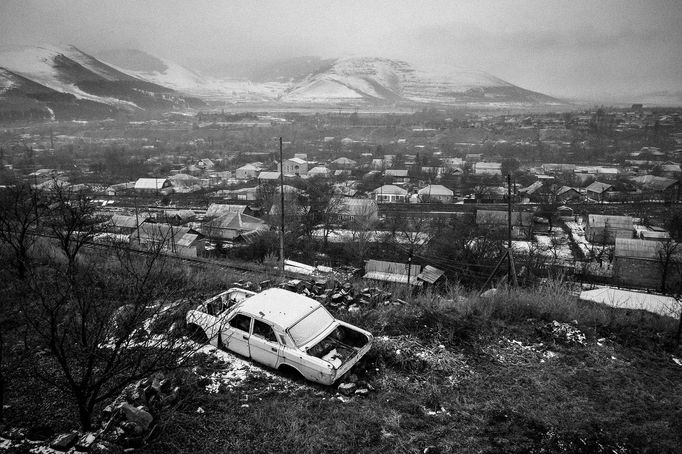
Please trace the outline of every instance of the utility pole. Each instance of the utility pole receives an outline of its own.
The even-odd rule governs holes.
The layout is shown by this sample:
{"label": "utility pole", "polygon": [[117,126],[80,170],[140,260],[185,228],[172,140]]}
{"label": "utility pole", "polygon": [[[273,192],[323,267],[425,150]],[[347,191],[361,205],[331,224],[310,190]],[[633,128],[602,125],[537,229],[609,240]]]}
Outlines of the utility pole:
{"label": "utility pole", "polygon": [[509,173],[507,176],[508,190],[508,247],[507,260],[508,258],[508,270],[507,274],[508,280],[508,285],[509,287],[511,282],[512,264],[512,222],[511,199],[512,196],[511,191],[511,176]]}
{"label": "utility pole", "polygon": [[413,254],[412,248],[410,248],[407,267],[407,278],[408,290],[410,289],[411,275],[412,256]]}
{"label": "utility pole", "polygon": [[283,154],[282,137],[280,137],[279,140],[280,169],[280,202],[281,224],[280,247],[280,265],[282,277],[284,277],[284,231],[285,227],[284,216],[284,187],[283,164]]}

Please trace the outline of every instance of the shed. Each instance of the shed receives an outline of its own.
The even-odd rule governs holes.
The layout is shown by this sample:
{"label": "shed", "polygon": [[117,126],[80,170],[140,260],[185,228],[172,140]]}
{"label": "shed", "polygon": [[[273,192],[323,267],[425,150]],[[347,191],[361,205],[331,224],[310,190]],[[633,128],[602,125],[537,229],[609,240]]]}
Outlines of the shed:
{"label": "shed", "polygon": [[616,238],[621,238],[632,239],[634,231],[632,217],[628,216],[617,216],[607,215],[589,214],[585,231],[587,239],[592,242],[602,242],[606,244],[614,244]]}
{"label": "shed", "polygon": [[[631,285],[655,289],[660,289],[664,284],[668,286],[679,283],[680,277],[679,273],[666,272],[666,283],[663,282],[663,269],[666,256],[664,246],[666,242],[636,239],[616,238],[614,256],[614,275],[617,281]],[[682,266],[682,247],[675,243],[671,243],[667,250],[670,254],[668,266],[669,271],[675,267]]]}
{"label": "shed", "polygon": [[[392,282],[408,284],[408,266],[404,263],[373,260],[368,260],[365,266],[365,274],[362,278],[388,282]],[[417,276],[419,275],[421,267],[418,265],[410,265],[409,285],[418,285],[418,281]]]}
{"label": "shed", "polygon": [[440,279],[444,276],[444,271],[441,270],[430,265],[426,265],[423,269],[421,273],[417,277],[418,279],[426,283],[430,284],[434,284]]}

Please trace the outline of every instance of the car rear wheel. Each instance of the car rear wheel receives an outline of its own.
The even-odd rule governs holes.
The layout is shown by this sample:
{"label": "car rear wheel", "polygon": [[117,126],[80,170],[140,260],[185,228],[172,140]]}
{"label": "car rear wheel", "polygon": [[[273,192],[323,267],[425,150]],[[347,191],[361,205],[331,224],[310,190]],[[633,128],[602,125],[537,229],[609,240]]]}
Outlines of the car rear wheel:
{"label": "car rear wheel", "polygon": [[298,370],[293,367],[286,364],[282,364],[278,368],[279,373],[286,378],[291,379],[295,381],[304,380],[303,376]]}

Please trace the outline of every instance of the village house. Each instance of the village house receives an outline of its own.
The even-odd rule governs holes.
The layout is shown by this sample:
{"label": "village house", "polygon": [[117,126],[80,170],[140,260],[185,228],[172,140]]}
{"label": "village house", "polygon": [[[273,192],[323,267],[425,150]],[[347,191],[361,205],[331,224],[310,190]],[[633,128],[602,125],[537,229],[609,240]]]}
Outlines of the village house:
{"label": "village house", "polygon": [[[300,175],[302,176],[308,174],[308,162],[303,159],[294,157],[296,158],[284,159],[283,164],[283,170],[285,175]],[[278,170],[282,170],[279,168],[281,167],[278,163]]]}
{"label": "village house", "polygon": [[106,232],[120,234],[129,235],[133,233],[142,223],[146,222],[151,218],[149,214],[145,213],[139,213],[136,215],[127,215],[115,214],[107,221],[101,224],[101,228]]}
{"label": "village house", "polygon": [[615,189],[613,185],[606,183],[595,181],[585,188],[586,193],[587,197],[593,200],[601,202],[608,199],[610,193],[615,193]]}
{"label": "village house", "polygon": [[356,227],[367,228],[375,223],[379,218],[379,209],[376,201],[371,199],[342,197],[338,202],[336,210],[338,219],[342,222],[352,227]]}
{"label": "village house", "polygon": [[229,200],[248,201],[254,201],[258,200],[258,187],[246,187],[248,188],[243,188],[231,190],[220,190],[216,192],[216,196],[223,197]]}
{"label": "village house", "polygon": [[501,175],[501,163],[493,162],[476,162],[473,166],[474,170],[474,174],[479,175]]}
{"label": "village house", "polygon": [[384,176],[392,178],[393,182],[398,183],[404,183],[409,182],[410,179],[408,174],[408,170],[404,169],[386,169],[384,172]]}
{"label": "village house", "polygon": [[330,162],[330,166],[335,169],[352,169],[357,166],[357,162],[354,160],[345,157],[341,157]]}
{"label": "village house", "polygon": [[654,199],[659,200],[663,200],[671,202],[680,200],[681,195],[680,190],[680,180],[651,175],[643,175],[645,176],[635,177],[631,179],[641,190],[643,194],[643,198],[647,200]]}
{"label": "village house", "polygon": [[247,164],[235,170],[235,178],[242,180],[247,180],[256,178],[261,170],[261,166],[253,164]]}
{"label": "village house", "polygon": [[271,171],[263,171],[258,174],[258,175],[257,179],[259,183],[259,184],[270,183],[275,183],[280,181],[280,173],[279,171],[275,172]]}
{"label": "village house", "polygon": [[556,192],[555,196],[557,201],[562,202],[571,201],[576,200],[581,198],[583,196],[575,188],[567,186],[561,186]]}
{"label": "village house", "polygon": [[634,235],[633,219],[629,216],[617,216],[607,215],[589,214],[585,230],[586,238],[591,242],[602,244],[613,244],[617,238],[622,238],[631,239]]}
{"label": "village house", "polygon": [[373,198],[379,203],[402,203],[406,202],[408,192],[404,189],[394,185],[384,185],[372,191]]}
{"label": "village house", "polygon": [[139,192],[150,193],[154,193],[169,194],[173,192],[172,185],[170,180],[166,178],[139,178],[135,183],[134,189]]}
{"label": "village house", "polygon": [[142,223],[130,236],[130,242],[133,247],[144,250],[159,250],[166,253],[176,254],[185,257],[197,257],[203,253],[204,249],[203,235],[199,232],[193,229],[186,227],[176,227],[169,224],[159,223]]}
{"label": "village house", "polygon": [[434,202],[451,203],[453,200],[454,192],[444,186],[440,185],[429,185],[417,191],[418,196],[421,201],[426,202]]}
{"label": "village house", "polygon": [[331,170],[323,166],[317,166],[315,167],[314,167],[308,171],[308,176],[311,177],[321,177],[326,178],[330,177],[332,173]]}
{"label": "village house", "polygon": [[200,231],[208,238],[215,241],[232,241],[241,236],[256,231],[262,231],[270,229],[264,220],[234,211],[229,211],[211,219],[206,218],[201,224]]}

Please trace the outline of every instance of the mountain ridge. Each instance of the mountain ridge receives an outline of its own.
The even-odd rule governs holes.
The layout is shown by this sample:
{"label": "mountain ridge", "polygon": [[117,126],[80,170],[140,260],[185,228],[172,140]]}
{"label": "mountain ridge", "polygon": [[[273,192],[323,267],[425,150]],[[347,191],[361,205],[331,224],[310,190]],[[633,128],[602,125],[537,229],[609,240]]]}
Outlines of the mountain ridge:
{"label": "mountain ridge", "polygon": [[0,49],[0,98],[15,108],[25,102],[28,108],[35,110],[41,104],[45,116],[79,118],[79,108],[88,115],[109,117],[121,111],[130,113],[193,107],[206,107],[205,102],[283,106],[356,106],[413,107],[427,105],[453,106],[457,105],[516,106],[559,105],[564,101],[519,87],[482,71],[453,69],[447,74],[437,74],[422,70],[405,61],[380,57],[355,57],[333,58],[305,57],[277,62],[265,67],[253,79],[223,79],[205,76],[172,61],[133,49],[104,52],[95,57],[73,46],[39,45]]}

